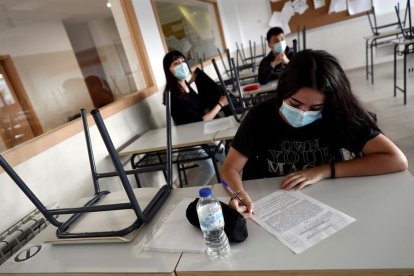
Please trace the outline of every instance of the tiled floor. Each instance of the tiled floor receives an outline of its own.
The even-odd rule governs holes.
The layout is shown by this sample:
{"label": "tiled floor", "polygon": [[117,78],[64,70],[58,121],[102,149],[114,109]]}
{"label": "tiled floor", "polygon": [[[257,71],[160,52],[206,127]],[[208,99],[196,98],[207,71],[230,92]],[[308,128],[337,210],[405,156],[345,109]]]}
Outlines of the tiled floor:
{"label": "tiled floor", "polygon": [[[393,63],[384,63],[375,66],[375,83],[372,85],[370,81],[366,80],[365,68],[356,69],[346,72],[349,78],[354,91],[366,105],[369,110],[377,114],[378,122],[379,126],[385,135],[393,141],[404,152],[408,159],[410,172],[414,174],[414,81],[414,72],[407,73],[407,105],[403,104],[403,94],[397,91],[397,96],[393,97]],[[401,70],[398,71],[398,84],[402,86],[403,75]],[[398,64],[402,67],[402,62]]]}

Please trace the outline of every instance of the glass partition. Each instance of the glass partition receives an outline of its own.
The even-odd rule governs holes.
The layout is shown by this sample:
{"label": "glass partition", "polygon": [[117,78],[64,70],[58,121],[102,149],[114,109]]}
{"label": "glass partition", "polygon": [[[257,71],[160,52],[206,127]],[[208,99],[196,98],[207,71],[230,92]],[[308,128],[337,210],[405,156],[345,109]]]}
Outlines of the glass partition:
{"label": "glass partition", "polygon": [[0,151],[13,147],[36,136],[54,129],[71,120],[78,117],[80,108],[90,109],[102,107],[130,94],[148,87],[144,73],[147,69],[143,67],[134,48],[122,6],[121,0],[95,0],[22,0],[16,1],[0,0],[0,61],[2,70],[0,81],[0,127],[1,134]]}
{"label": "glass partition", "polygon": [[224,46],[222,33],[216,3],[194,0],[188,0],[184,1],[176,0],[153,0],[155,10],[158,16],[160,29],[162,32],[165,45],[168,51],[173,49],[181,52],[185,55],[190,66],[218,55],[218,50],[223,52]]}

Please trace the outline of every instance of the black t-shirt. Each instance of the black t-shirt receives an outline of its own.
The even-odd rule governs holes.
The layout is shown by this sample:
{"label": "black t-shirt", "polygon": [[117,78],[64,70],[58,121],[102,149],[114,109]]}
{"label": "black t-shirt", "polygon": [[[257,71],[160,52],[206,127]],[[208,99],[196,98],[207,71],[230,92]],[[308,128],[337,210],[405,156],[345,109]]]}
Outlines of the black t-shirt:
{"label": "black t-shirt", "polygon": [[[285,69],[286,65],[282,64],[282,63],[277,65],[273,68],[272,69],[271,62],[276,58],[271,50],[268,55],[262,59],[259,65],[258,74],[258,82],[261,84],[265,84],[273,80],[277,80]],[[289,60],[293,57],[293,51],[287,46],[285,50],[285,54]]]}
{"label": "black t-shirt", "polygon": [[191,123],[201,121],[205,113],[201,100],[198,94],[189,86],[190,92],[188,93],[183,93],[179,91],[171,90],[171,114],[174,121],[176,125]]}
{"label": "black t-shirt", "polygon": [[248,113],[239,128],[232,143],[232,147],[249,158],[243,170],[243,180],[259,178],[281,176],[286,175],[292,172],[325,164],[329,164],[332,159],[338,160],[339,156],[339,149],[344,148],[355,153],[360,153],[366,142],[379,134],[379,132],[373,129],[362,129],[358,130],[351,145],[340,141],[331,141],[332,137],[321,119],[303,127],[295,128],[291,126],[282,119],[274,99],[272,99],[256,106]]}

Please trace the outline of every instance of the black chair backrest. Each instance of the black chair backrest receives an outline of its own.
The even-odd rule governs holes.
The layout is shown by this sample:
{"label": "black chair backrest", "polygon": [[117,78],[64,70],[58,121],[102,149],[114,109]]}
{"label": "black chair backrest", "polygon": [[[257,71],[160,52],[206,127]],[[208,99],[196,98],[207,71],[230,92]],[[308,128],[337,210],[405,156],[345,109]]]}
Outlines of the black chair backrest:
{"label": "black chair backrest", "polygon": [[[407,3],[406,8],[404,21],[401,20],[400,15],[400,11],[399,2],[395,7],[395,9],[398,21],[397,23],[400,29],[402,34],[405,39],[413,39],[414,37],[414,32],[412,24],[412,20],[411,9],[410,0],[407,0]],[[407,16],[408,18],[408,28],[404,27],[407,23]]]}
{"label": "black chair backrest", "polygon": [[[239,95],[241,94],[241,89],[238,90],[239,94],[238,100],[229,90],[228,92],[228,90],[220,72],[216,62],[215,59],[212,59],[212,62],[217,75],[219,79],[220,85],[219,85],[221,88],[228,101],[229,107],[234,117],[237,122],[241,122],[244,117],[247,110],[246,110],[243,99],[243,95]],[[237,84],[235,84],[235,80],[232,80],[233,86],[233,88],[237,86]],[[238,78],[237,75],[236,73],[236,78]],[[234,60],[233,58],[233,62],[234,64]]]}
{"label": "black chair backrest", "polygon": [[223,67],[227,75],[229,75],[229,71],[226,66],[224,61],[223,57],[219,48],[217,48],[217,50],[218,52],[223,65]]}
{"label": "black chair backrest", "polygon": [[400,26],[402,26],[401,28],[404,28],[406,21],[408,13],[408,9],[406,9],[405,13],[404,20],[400,20],[400,14],[399,3],[396,4],[398,5],[397,20],[394,22],[388,23],[380,25],[378,25],[377,18],[374,6],[369,12],[368,10],[367,14],[368,19],[373,35],[380,35],[381,33],[384,29],[388,29],[393,27],[396,28],[400,28]]}

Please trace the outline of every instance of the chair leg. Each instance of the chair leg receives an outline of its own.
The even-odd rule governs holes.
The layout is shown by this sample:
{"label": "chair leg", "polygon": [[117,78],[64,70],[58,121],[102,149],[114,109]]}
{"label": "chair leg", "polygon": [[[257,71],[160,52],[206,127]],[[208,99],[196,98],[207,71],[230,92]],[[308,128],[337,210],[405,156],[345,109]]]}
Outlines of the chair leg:
{"label": "chair leg", "polygon": [[184,177],[185,185],[188,186],[189,184],[188,185],[188,180],[186,172],[186,169],[184,165],[183,164],[183,168],[182,172]]}
{"label": "chair leg", "polygon": [[179,178],[180,188],[183,188],[183,183],[182,174],[182,170],[181,165],[183,164],[178,163],[177,166],[178,170],[178,174]]}
{"label": "chair leg", "polygon": [[[138,173],[135,173],[133,174],[138,188],[141,188],[142,187],[141,183],[139,179]],[[131,156],[130,163],[131,161],[131,167],[132,169],[136,169],[137,168],[135,164],[134,159],[136,155],[132,155],[134,156]]]}

